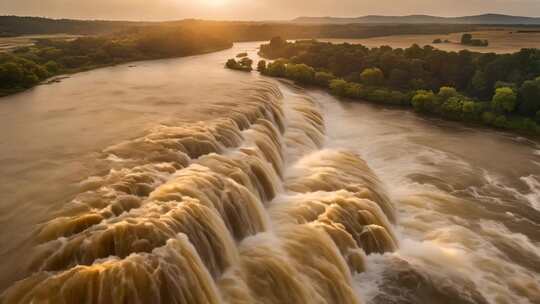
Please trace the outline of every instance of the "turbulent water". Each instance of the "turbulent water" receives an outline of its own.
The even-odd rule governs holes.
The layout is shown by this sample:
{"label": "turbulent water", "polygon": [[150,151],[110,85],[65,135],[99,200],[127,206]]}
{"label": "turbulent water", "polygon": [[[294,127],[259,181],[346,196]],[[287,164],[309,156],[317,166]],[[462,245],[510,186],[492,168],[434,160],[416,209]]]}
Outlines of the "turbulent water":
{"label": "turbulent water", "polygon": [[232,50],[189,58],[139,63],[78,74],[64,81],[0,100],[0,124],[6,131],[0,135],[1,211],[1,302],[9,303],[423,303],[540,303],[540,146],[534,141],[490,130],[473,130],[456,124],[422,118],[410,112],[336,100],[325,93],[221,68],[226,59],[243,50],[255,54],[257,43],[237,44]]}

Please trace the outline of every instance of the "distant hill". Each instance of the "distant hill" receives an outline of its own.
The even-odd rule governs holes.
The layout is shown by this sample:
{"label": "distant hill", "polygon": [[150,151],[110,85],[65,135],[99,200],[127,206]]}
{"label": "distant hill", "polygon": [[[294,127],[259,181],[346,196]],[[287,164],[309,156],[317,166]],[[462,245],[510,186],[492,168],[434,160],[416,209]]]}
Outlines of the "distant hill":
{"label": "distant hill", "polygon": [[497,14],[483,14],[483,15],[456,17],[441,17],[425,15],[392,16],[370,15],[361,17],[353,18],[325,17],[300,17],[293,20],[296,23],[323,24],[343,24],[360,23],[367,24],[371,23],[380,24],[464,24],[487,25],[540,25],[540,17],[526,17]]}
{"label": "distant hill", "polygon": [[55,34],[59,33],[68,34],[99,34],[117,31],[135,26],[144,25],[148,23],[140,22],[117,21],[83,20],[59,19],[53,19],[37,17],[1,16],[0,16],[0,36],[14,36],[32,34]]}

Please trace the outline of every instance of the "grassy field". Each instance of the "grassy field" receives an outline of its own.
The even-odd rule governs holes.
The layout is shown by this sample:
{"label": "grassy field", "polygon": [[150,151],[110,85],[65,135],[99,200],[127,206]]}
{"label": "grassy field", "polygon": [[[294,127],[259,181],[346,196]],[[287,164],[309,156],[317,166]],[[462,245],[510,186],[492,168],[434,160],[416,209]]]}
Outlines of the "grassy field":
{"label": "grassy field", "polygon": [[[457,33],[446,35],[401,35],[361,39],[319,39],[325,41],[336,43],[346,42],[365,45],[369,47],[377,47],[383,45],[388,45],[395,48],[406,48],[415,43],[421,46],[430,45],[445,51],[459,51],[465,49],[478,52],[511,53],[518,51],[523,48],[540,48],[540,28],[531,28],[525,29],[530,32],[518,32],[525,30],[522,28],[498,28],[490,29],[488,28],[482,31],[470,32],[475,39],[487,39],[490,44],[488,47],[482,47],[464,46],[459,43],[462,33]],[[435,44],[431,43],[437,38],[450,41],[450,43]]]}
{"label": "grassy field", "polygon": [[80,36],[75,35],[59,34],[55,34],[53,35],[31,35],[12,37],[0,37],[0,52],[8,51],[19,47],[30,46],[34,45],[35,41],[41,39],[73,39]]}

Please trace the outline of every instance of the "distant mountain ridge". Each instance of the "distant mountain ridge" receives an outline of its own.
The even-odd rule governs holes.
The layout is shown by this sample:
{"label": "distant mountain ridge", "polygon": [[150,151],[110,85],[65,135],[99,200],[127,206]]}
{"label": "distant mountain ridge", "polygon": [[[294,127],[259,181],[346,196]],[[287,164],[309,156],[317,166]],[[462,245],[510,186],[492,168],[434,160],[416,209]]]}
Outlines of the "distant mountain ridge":
{"label": "distant mountain ridge", "polygon": [[360,17],[351,18],[329,17],[299,17],[291,21],[296,23],[327,24],[339,24],[362,23],[375,23],[379,24],[383,23],[388,24],[396,23],[409,24],[466,24],[489,25],[540,25],[540,17],[531,17],[515,16],[500,14],[482,14],[482,15],[455,17],[442,17],[426,15],[389,16],[375,15],[371,15]]}

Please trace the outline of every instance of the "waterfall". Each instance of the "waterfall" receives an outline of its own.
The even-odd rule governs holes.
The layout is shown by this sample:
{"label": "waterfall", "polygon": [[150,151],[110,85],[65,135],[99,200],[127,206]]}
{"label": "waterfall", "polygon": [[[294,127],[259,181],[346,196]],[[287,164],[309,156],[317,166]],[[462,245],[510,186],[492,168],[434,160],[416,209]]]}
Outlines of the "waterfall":
{"label": "waterfall", "polygon": [[44,224],[35,232],[36,245],[34,258],[28,267],[33,274],[9,287],[1,296],[3,303],[193,303],[361,303],[352,285],[352,276],[365,270],[365,255],[395,251],[399,243],[392,228],[396,218],[393,205],[377,176],[354,151],[324,148],[325,136],[324,118],[317,104],[305,96],[284,96],[274,84],[258,81],[258,92],[235,106],[224,104],[215,107],[229,107],[228,116],[192,123],[157,126],[144,136],[109,147],[104,152],[118,162],[106,175],[89,178],[81,184],[81,191],[68,205],[63,215]]}

